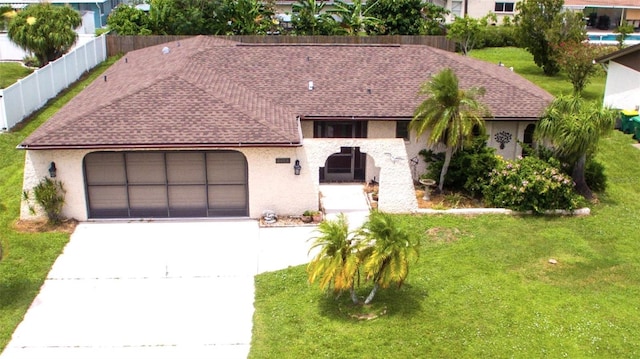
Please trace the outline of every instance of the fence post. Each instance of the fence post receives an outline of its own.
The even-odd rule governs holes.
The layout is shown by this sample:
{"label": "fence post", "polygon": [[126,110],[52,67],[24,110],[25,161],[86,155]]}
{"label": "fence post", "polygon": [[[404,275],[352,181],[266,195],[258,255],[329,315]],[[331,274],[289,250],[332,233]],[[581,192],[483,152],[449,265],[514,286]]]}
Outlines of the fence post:
{"label": "fence post", "polygon": [[6,116],[4,102],[4,95],[2,90],[0,90],[0,127],[1,125],[0,131],[7,131],[9,126],[8,127]]}

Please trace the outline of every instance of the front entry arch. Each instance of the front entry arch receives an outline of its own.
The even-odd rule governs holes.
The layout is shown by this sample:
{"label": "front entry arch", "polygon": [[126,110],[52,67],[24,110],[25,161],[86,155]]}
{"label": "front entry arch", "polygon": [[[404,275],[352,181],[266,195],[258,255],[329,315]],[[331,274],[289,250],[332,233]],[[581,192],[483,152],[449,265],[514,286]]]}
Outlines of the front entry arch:
{"label": "front entry arch", "polygon": [[319,168],[319,176],[320,182],[361,182],[365,181],[366,165],[366,153],[362,153],[359,147],[341,147],[340,152],[330,155],[325,162],[325,166]]}

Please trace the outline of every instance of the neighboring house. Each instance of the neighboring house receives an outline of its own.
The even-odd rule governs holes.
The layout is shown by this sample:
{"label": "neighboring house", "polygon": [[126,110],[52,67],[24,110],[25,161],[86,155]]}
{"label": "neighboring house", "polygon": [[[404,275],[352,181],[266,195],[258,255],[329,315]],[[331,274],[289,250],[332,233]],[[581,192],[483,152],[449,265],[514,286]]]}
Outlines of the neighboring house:
{"label": "neighboring house", "polygon": [[[426,167],[417,153],[425,147],[426,137],[418,138],[406,129],[415,108],[424,99],[416,95],[420,85],[432,75],[449,66],[459,76],[461,87],[482,86],[487,89],[483,101],[488,104],[494,117],[486,120],[490,143],[504,158],[515,158],[523,151],[517,141],[530,142],[535,123],[553,96],[504,67],[425,46],[411,45],[290,44],[246,44],[200,35],[190,39],[129,52],[18,146],[26,152],[23,190],[30,191],[54,166],[67,191],[63,215],[81,220],[107,218],[192,217],[232,216],[258,218],[266,209],[281,214],[301,214],[304,210],[318,208],[319,183],[334,181],[360,182],[379,181],[379,210],[391,212],[409,212],[417,208],[413,183]],[[30,217],[27,203],[23,203],[21,217]]]}
{"label": "neighboring house", "polygon": [[[491,0],[430,0],[429,2],[442,7],[450,11],[450,16],[447,17],[447,22],[453,21],[454,17],[458,16],[462,17],[466,14],[473,18],[481,18],[492,12],[496,14],[498,18],[498,24],[502,24],[502,17],[513,17],[516,13],[516,5],[520,0],[499,1]],[[291,14],[292,5],[298,2],[296,0],[277,0],[276,5],[277,13]],[[325,1],[326,5],[325,10],[332,7],[334,1]],[[349,3],[352,1],[344,1]]]}
{"label": "neighboring house", "polygon": [[598,28],[604,30],[618,28],[616,27],[624,21],[632,24],[636,29],[640,27],[640,0],[565,0],[564,7],[570,9],[583,11],[586,17],[589,18],[588,23],[589,27]]}
{"label": "neighboring house", "polygon": [[496,14],[498,19],[498,24],[502,24],[502,18],[507,17],[513,17],[516,13],[516,5],[520,0],[494,1],[496,0],[434,0],[433,3],[442,6],[451,12],[450,21],[453,21],[453,16],[458,16],[462,17],[467,15],[472,18],[481,18],[492,12]]}
{"label": "neighboring house", "polygon": [[596,59],[597,62],[603,64],[607,73],[603,104],[618,109],[633,109],[637,110],[640,106],[640,43],[617,51],[605,56]]}
{"label": "neighboring house", "polygon": [[[83,33],[93,33],[93,31],[89,32],[92,27],[93,29],[103,27],[107,25],[107,18],[111,11],[116,8],[119,4],[124,2],[124,0],[48,0],[48,3],[60,5],[68,5],[77,10],[83,15],[83,22],[87,21],[84,15],[91,11],[93,27],[90,24],[82,25],[87,27]],[[20,0],[16,1],[8,0],[0,0],[0,5],[8,5],[16,9],[20,9],[32,4],[36,4],[42,2],[41,0]]]}

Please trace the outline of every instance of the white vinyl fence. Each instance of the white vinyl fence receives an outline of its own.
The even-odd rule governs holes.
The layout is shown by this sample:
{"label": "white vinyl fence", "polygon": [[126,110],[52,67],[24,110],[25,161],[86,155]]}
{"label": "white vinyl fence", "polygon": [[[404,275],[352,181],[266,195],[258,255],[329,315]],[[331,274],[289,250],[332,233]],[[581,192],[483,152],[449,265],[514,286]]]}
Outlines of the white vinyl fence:
{"label": "white vinyl fence", "polygon": [[54,97],[61,91],[77,80],[86,72],[105,60],[107,56],[105,34],[76,48],[59,59],[35,71],[27,77],[20,80],[6,89],[0,91],[0,129],[4,131],[9,130],[32,113],[42,107],[50,99]]}

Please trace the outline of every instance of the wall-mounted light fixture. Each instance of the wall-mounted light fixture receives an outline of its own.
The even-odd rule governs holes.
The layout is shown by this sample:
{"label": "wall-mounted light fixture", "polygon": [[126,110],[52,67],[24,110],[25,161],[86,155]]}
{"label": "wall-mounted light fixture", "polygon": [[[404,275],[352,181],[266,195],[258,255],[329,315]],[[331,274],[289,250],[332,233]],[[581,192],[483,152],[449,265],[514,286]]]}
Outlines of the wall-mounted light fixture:
{"label": "wall-mounted light fixture", "polygon": [[52,161],[50,164],[49,169],[48,167],[49,174],[51,178],[55,178],[57,175],[57,169],[55,163],[55,162]]}
{"label": "wall-mounted light fixture", "polygon": [[298,160],[296,160],[293,169],[294,167],[294,171],[295,175],[300,175],[301,168],[300,161]]}

